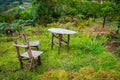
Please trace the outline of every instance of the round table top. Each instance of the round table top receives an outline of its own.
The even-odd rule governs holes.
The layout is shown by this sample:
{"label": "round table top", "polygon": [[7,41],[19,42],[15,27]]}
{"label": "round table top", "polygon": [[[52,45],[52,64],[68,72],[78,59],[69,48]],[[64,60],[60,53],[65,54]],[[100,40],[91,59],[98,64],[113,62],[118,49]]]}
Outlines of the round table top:
{"label": "round table top", "polygon": [[50,31],[48,32],[59,34],[75,34],[77,32],[70,30],[59,28],[51,28],[47,30]]}

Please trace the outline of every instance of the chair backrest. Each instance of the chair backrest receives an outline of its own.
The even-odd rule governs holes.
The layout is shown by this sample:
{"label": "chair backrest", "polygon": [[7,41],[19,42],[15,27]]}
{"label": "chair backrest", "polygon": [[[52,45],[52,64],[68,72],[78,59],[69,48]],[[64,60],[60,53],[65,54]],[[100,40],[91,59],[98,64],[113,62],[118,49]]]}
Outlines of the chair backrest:
{"label": "chair backrest", "polygon": [[16,47],[17,54],[19,58],[20,56],[20,47],[23,48],[25,48],[27,53],[28,53],[29,57],[29,58],[33,58],[30,46],[29,47],[29,43],[28,41],[26,45],[22,44],[18,44],[17,40],[15,40],[14,43],[15,48]]}
{"label": "chair backrest", "polygon": [[17,55],[19,58],[20,56],[20,51],[18,46],[17,45],[18,42],[16,41],[18,40],[14,40],[14,45],[16,49]]}
{"label": "chair backrest", "polygon": [[31,50],[29,43],[30,42],[27,42],[28,48],[27,46],[27,51],[30,58],[33,59],[33,56]]}
{"label": "chair backrest", "polygon": [[27,44],[28,40],[27,42],[26,34],[24,33],[22,33],[20,34],[23,41],[23,44]]}

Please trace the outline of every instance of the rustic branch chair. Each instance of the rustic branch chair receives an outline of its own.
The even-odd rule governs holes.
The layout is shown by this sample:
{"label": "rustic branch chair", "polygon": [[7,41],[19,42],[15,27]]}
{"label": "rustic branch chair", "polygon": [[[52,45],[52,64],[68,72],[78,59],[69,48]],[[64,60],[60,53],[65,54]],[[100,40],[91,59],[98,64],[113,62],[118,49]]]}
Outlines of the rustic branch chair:
{"label": "rustic branch chair", "polygon": [[[20,44],[17,43],[17,40],[15,40],[14,43],[15,48],[16,48],[18,58],[20,65],[21,70],[23,68],[23,64],[25,64],[29,65],[29,69],[32,70],[33,70],[36,65],[39,64],[41,65],[40,55],[44,52],[40,51],[31,50],[30,46],[28,42],[27,43],[26,45]],[[26,48],[26,52],[25,52],[21,54],[20,51],[20,46],[22,48]]]}
{"label": "rustic branch chair", "polygon": [[[38,48],[39,44],[39,41],[30,41],[29,43],[30,47],[34,47],[38,50],[39,50],[39,46]],[[27,41],[26,34],[25,33],[21,33],[20,35],[23,41],[23,44],[27,44],[28,40]]]}

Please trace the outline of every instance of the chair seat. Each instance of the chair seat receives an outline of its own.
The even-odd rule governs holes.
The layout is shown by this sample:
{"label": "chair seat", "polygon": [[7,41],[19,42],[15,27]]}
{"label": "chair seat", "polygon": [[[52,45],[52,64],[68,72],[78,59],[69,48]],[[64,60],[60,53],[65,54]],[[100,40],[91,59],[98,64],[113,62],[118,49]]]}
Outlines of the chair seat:
{"label": "chair seat", "polygon": [[[34,59],[41,55],[43,52],[42,51],[38,51],[32,50],[31,49],[32,55],[34,58]],[[21,54],[22,57],[29,58],[28,52],[24,52],[26,53]]]}
{"label": "chair seat", "polygon": [[29,44],[31,46],[39,46],[39,41],[30,41]]}

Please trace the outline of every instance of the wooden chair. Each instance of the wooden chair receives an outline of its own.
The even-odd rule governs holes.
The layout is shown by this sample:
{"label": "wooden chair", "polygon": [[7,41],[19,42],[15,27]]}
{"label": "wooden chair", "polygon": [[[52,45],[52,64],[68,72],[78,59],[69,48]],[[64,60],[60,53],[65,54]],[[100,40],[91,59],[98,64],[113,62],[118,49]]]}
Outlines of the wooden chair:
{"label": "wooden chair", "polygon": [[[29,43],[30,47],[35,47],[38,51],[39,49],[39,41],[30,41]],[[27,44],[28,40],[27,41],[26,34],[25,33],[21,33],[20,35],[23,41],[23,44]]]}
{"label": "wooden chair", "polygon": [[[27,45],[19,44],[18,45],[17,40],[15,40],[14,43],[15,48],[16,48],[18,58],[20,65],[21,70],[23,68],[23,64],[25,64],[29,65],[29,69],[31,70],[35,69],[34,68],[37,64],[41,64],[40,55],[44,52],[41,51],[31,50],[29,43],[25,44]],[[23,52],[21,55],[20,50],[20,46],[22,48],[26,48],[26,52]]]}

